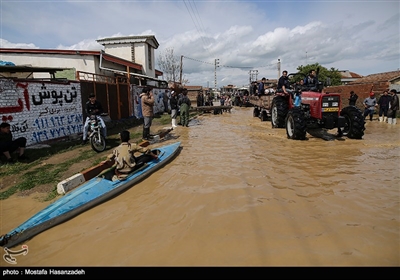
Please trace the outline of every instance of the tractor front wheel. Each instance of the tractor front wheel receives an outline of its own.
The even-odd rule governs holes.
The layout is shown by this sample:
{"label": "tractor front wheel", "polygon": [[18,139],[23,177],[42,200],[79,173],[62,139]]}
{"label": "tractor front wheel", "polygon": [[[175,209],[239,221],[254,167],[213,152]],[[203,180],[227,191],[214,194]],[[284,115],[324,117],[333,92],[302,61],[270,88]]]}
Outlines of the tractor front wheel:
{"label": "tractor front wheel", "polygon": [[295,107],[290,110],[289,111],[285,120],[286,124],[286,130],[287,136],[289,139],[298,140],[305,140],[306,138],[306,124],[304,112],[299,108]]}
{"label": "tractor front wheel", "polygon": [[343,108],[339,114],[345,118],[345,124],[343,128],[341,128],[343,135],[349,137],[347,138],[356,139],[362,139],[363,135],[364,135],[365,125],[363,114],[359,109],[353,106],[350,106]]}

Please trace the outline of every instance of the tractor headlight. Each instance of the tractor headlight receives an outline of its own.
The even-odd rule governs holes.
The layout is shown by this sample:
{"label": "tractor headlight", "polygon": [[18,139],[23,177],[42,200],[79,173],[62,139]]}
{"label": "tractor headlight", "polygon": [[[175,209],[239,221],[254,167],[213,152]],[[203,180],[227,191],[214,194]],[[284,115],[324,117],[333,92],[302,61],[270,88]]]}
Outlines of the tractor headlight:
{"label": "tractor headlight", "polygon": [[338,102],[332,102],[332,106],[334,107],[338,107],[339,106]]}
{"label": "tractor headlight", "polygon": [[322,107],[329,107],[329,103],[325,102],[323,102],[322,105]]}

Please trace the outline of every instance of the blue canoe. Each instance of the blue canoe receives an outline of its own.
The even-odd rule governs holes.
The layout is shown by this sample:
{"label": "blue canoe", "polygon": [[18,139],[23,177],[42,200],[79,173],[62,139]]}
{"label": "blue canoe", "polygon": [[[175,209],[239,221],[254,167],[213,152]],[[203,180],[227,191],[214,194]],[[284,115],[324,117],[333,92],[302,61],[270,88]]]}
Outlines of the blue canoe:
{"label": "blue canoe", "polygon": [[135,171],[123,180],[111,180],[114,170],[104,171],[98,176],[90,180],[68,193],[33,216],[19,226],[8,233],[0,237],[0,246],[10,248],[21,243],[26,240],[32,237],[85,211],[111,198],[135,184],[163,166],[175,156],[177,155],[180,149],[180,141],[172,144],[160,147],[155,149],[158,153],[158,158],[146,163],[144,166]]}

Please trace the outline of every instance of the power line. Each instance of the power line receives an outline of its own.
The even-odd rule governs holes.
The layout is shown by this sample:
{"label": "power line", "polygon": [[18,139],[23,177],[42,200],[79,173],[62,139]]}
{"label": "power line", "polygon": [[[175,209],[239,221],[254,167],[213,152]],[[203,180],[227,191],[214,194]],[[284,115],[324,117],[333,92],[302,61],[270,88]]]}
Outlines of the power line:
{"label": "power line", "polygon": [[[276,63],[272,63],[268,65],[258,66],[237,66],[221,65],[218,67],[233,68],[237,68],[242,69],[240,68],[246,69],[253,68],[271,68],[276,67]],[[214,62],[208,62],[192,58],[185,56],[183,56],[184,58],[199,62],[201,63],[213,65],[216,63]]]}
{"label": "power line", "polygon": [[[201,24],[202,26],[200,18],[200,16],[195,16],[199,14],[198,13],[197,7],[196,7],[194,2],[192,1],[194,6],[195,6],[197,13],[194,10],[192,6],[190,1],[187,2],[189,2],[190,10],[185,0],[183,0],[183,1],[188,12],[194,24],[196,29],[200,36],[200,38],[202,41],[204,49],[210,54],[208,48],[206,47],[207,43],[205,40],[206,37],[202,36],[201,31],[201,27],[198,27],[198,25],[196,22],[197,21],[200,22],[200,26]],[[203,30],[202,32],[205,34],[205,33]],[[196,19],[196,21],[195,21],[194,16]],[[197,19],[198,17],[198,21]],[[208,44],[210,44],[209,42]]]}
{"label": "power line", "polygon": [[200,62],[206,64],[214,65],[214,62],[210,63],[212,62],[206,62],[201,60],[195,59],[185,56],[182,57],[195,61]]}

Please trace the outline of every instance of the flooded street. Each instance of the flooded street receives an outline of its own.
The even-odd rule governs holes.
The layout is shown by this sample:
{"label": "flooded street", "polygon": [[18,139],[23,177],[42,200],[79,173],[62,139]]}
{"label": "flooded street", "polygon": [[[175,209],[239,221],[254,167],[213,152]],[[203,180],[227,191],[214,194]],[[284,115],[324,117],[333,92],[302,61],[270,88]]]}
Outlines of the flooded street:
{"label": "flooded street", "polygon": [[[253,117],[252,108],[233,107],[232,112],[219,115],[207,114],[192,120],[188,128],[178,127],[163,144],[181,141],[182,149],[179,155],[163,168],[120,195],[66,222],[44,232],[23,243],[29,245],[29,254],[17,257],[18,266],[400,266],[399,182],[400,126],[367,121],[364,140],[327,141],[307,135],[308,141],[295,141],[287,139],[285,129],[272,129],[270,123]],[[11,230],[47,205],[28,197],[14,196],[1,202],[3,220],[1,234]],[[1,259],[0,266],[12,266]]]}

